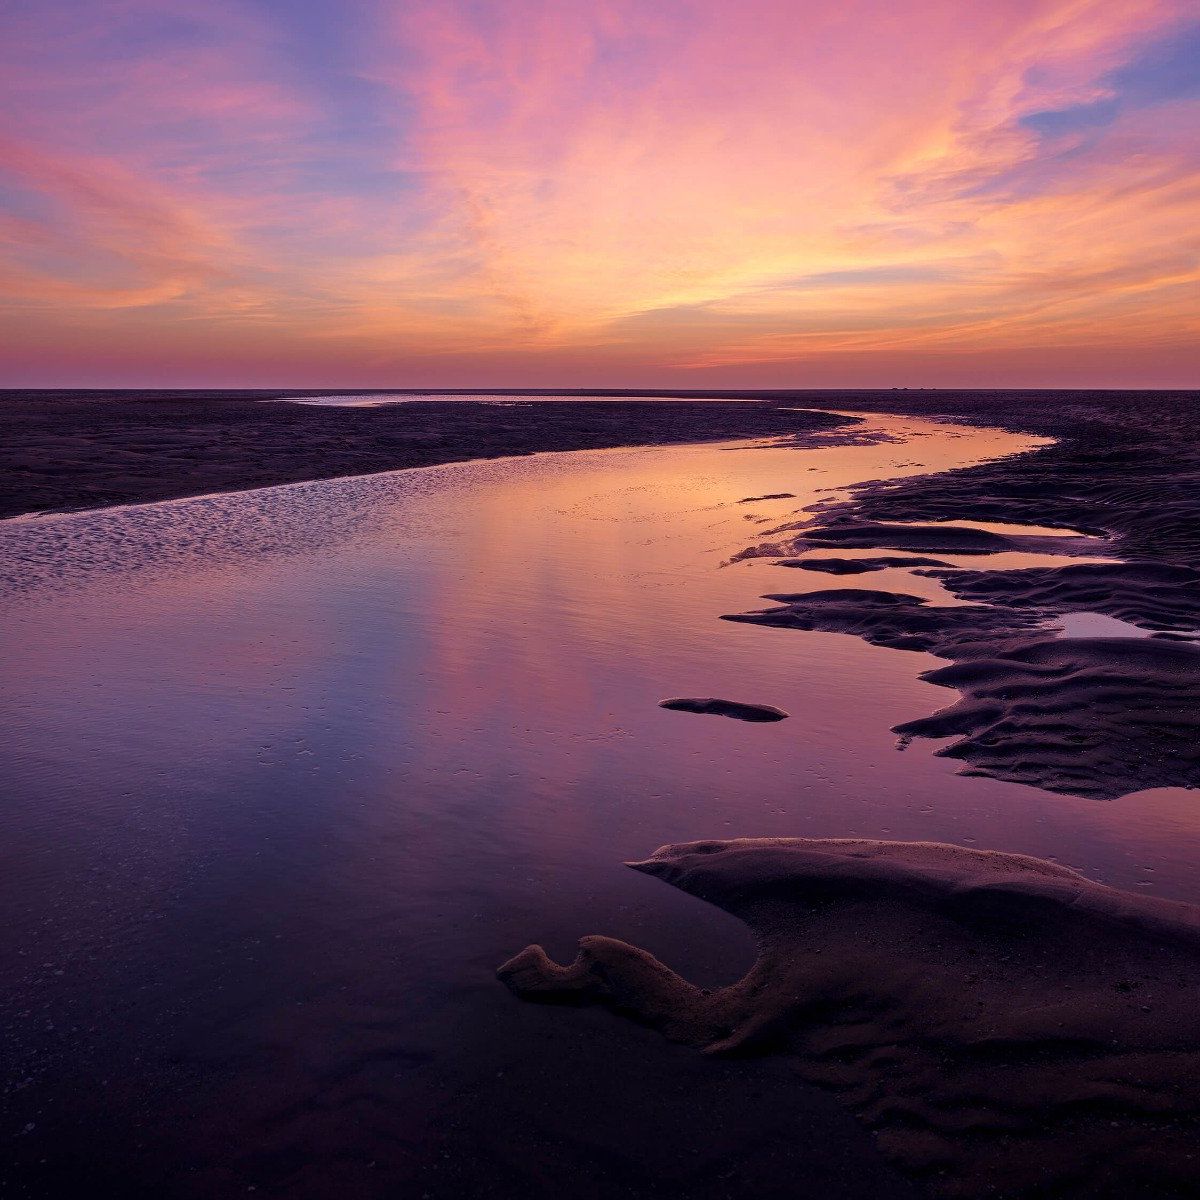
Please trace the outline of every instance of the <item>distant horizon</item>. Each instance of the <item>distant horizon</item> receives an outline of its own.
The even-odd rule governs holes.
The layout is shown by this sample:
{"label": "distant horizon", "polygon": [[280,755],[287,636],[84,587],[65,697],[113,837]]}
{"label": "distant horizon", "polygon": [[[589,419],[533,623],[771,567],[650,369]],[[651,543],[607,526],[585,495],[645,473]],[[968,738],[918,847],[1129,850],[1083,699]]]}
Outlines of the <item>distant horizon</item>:
{"label": "distant horizon", "polygon": [[639,393],[656,398],[720,398],[724,396],[811,393],[935,392],[1004,393],[1174,393],[1183,394],[1200,393],[1200,385],[1165,384],[1152,386],[1078,385],[943,385],[735,386],[695,388],[631,385],[627,386],[535,385],[394,386],[349,384],[301,385],[99,384],[47,384],[29,385],[0,384],[0,393],[59,392],[253,392],[272,393],[288,391],[300,394],[483,394],[604,395],[636,397]]}

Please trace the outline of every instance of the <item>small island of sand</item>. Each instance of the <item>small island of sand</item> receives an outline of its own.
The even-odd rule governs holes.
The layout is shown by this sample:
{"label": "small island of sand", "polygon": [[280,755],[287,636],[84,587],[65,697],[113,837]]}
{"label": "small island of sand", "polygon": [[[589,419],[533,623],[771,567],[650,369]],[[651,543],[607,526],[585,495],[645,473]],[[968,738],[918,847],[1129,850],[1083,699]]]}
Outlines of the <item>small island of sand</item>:
{"label": "small island of sand", "polygon": [[940,1196],[1181,1196],[1195,1184],[1200,1118],[1200,1051],[1195,1040],[1195,1014],[1200,995],[1200,910],[1185,904],[1117,891],[1054,862],[940,844],[808,839],[746,839],[669,845],[631,866],[726,910],[748,924],[759,942],[759,958],[741,981],[713,991],[696,988],[644,950],[607,937],[585,937],[574,962],[561,967],[532,945],[499,968],[499,978],[522,999],[603,1004],[707,1054],[784,1054],[802,1079],[832,1089],[870,1130],[886,1155]]}

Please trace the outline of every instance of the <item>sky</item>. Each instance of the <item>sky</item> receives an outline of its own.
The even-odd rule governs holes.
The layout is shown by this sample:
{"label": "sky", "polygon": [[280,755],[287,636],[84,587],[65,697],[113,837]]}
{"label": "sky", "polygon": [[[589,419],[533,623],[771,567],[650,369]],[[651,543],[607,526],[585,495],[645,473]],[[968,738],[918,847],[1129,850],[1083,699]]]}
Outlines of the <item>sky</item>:
{"label": "sky", "polygon": [[1200,387],[1200,0],[367,0],[0,0],[0,386],[389,387]]}

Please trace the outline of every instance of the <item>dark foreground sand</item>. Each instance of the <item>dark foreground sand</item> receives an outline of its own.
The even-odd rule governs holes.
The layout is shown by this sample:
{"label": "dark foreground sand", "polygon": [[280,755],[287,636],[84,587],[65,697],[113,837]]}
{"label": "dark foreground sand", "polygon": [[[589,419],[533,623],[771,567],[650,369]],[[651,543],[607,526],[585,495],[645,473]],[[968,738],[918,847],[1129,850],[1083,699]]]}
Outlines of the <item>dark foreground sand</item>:
{"label": "dark foreground sand", "polygon": [[[917,1184],[945,1197],[1193,1197],[1200,1179],[1200,913],[1190,906],[1113,891],[1051,862],[947,846],[797,839],[689,843],[664,849],[634,865],[742,918],[759,941],[759,959],[742,981],[710,992],[694,987],[643,950],[603,937],[584,938],[575,962],[561,968],[532,946],[499,969],[504,983],[524,998],[608,1006],[687,1045],[728,1058],[788,1063],[800,1079],[830,1088],[873,1134],[880,1149]],[[968,606],[939,608],[915,596],[860,589],[770,595],[775,607],[729,618],[775,627],[846,632],[883,646],[930,653],[950,661],[924,677],[962,694],[957,704],[896,727],[900,735],[957,739],[939,752],[963,760],[965,771],[1100,800],[1155,786],[1200,787],[1200,649],[1187,639],[1200,625],[1200,395],[943,396],[839,397],[832,405],[954,417],[1057,437],[1057,444],[1016,458],[923,478],[871,485],[810,521],[770,531],[741,557],[786,558],[782,565],[837,574],[916,564],[895,553],[973,555],[978,570],[919,564]],[[1095,612],[1141,626],[1148,638],[1055,638],[1055,620],[1075,612]],[[946,529],[946,521],[1056,526],[1103,538],[1103,543]],[[986,557],[1011,550],[1063,554],[1062,566],[989,572]],[[1068,556],[1097,551],[1124,561],[1089,565]],[[867,560],[831,557],[850,547],[882,552]]]}
{"label": "dark foreground sand", "polygon": [[1057,526],[1110,536],[1120,557],[1143,562],[1174,562],[1200,567],[1200,392],[916,391],[912,392],[794,393],[807,407],[937,416],[1056,438],[1058,443],[1024,455],[947,473],[885,483],[864,492],[852,510],[856,519],[878,522],[968,520]]}
{"label": "dark foreground sand", "polygon": [[544,403],[511,407],[460,402],[403,404],[360,408],[329,407],[269,402],[270,397],[303,392],[0,392],[0,517],[153,501],[459,461],[530,453],[769,436],[848,426],[843,417],[747,403],[707,404],[624,402]]}
{"label": "dark foreground sand", "polygon": [[937,1195],[952,1196],[1160,1197],[1193,1195],[1200,1168],[1200,1050],[1196,1012],[1200,997],[1200,909],[1107,888],[1057,864],[1024,857],[925,843],[792,839],[748,839],[667,845],[634,867],[726,910],[747,923],[759,942],[759,959],[740,982],[712,991],[696,988],[642,949],[605,937],[584,937],[574,963],[559,967],[534,945],[500,967],[499,977],[523,999],[605,1005],[709,1055],[785,1055],[802,1079],[832,1089],[871,1131],[884,1154]]}
{"label": "dark foreground sand", "polygon": [[[900,737],[958,738],[936,753],[964,761],[963,771],[1089,798],[1112,799],[1142,789],[1167,786],[1200,787],[1200,646],[1192,642],[1200,630],[1200,440],[1195,436],[1200,394],[1002,393],[873,396],[876,408],[952,416],[1057,437],[1057,443],[1021,456],[945,473],[866,486],[845,503],[820,507],[814,518],[774,528],[734,558],[774,558],[784,566],[841,574],[888,566],[915,566],[888,551],[971,556],[977,570],[924,564],[917,574],[934,577],[967,606],[937,606],[911,595],[853,589],[765,596],[777,606],[726,618],[775,627],[848,633],[889,648],[927,652],[954,664],[923,675],[929,682],[958,689],[964,698],[944,711],[895,726]],[[1054,637],[1058,618],[1081,611],[1116,618],[1146,630],[1147,640]],[[987,556],[1008,551],[1063,555],[1062,566],[988,571]],[[979,522],[1056,527],[1091,536],[1033,536],[955,527],[944,522]],[[882,555],[854,561],[823,553],[844,548],[879,549]],[[1109,564],[1072,562],[1070,555],[1122,558]]]}
{"label": "dark foreground sand", "polygon": [[788,714],[775,706],[740,702],[719,698],[706,697],[702,698],[669,698],[660,702],[660,707],[671,710],[706,715],[718,715],[751,722],[773,722],[786,719]]}

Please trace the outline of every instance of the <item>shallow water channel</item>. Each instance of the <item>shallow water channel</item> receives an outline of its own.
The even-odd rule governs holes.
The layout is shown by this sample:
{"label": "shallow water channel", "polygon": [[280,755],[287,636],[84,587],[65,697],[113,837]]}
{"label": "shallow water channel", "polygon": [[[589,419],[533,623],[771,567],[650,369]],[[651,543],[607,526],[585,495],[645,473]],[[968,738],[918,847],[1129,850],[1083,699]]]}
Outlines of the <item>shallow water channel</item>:
{"label": "shallow water channel", "polygon": [[[689,1135],[718,1158],[747,1150],[737,1121],[703,1132],[704,1062],[602,1015],[519,1006],[492,978],[493,967],[531,940],[568,959],[578,936],[596,931],[636,942],[702,984],[736,978],[754,956],[748,934],[730,918],[621,865],[667,842],[731,836],[848,836],[939,840],[1053,857],[1110,884],[1200,901],[1200,818],[1186,792],[1168,788],[1103,804],[958,774],[926,741],[898,751],[890,726],[950,704],[956,695],[917,678],[938,660],[842,637],[718,621],[763,604],[762,593],[851,587],[890,588],[953,604],[937,582],[898,568],[840,579],[729,557],[855,483],[946,469],[1032,448],[1032,438],[917,419],[867,417],[867,444],[731,444],[535,455],[5,523],[2,710],[4,991],[10,1195],[110,1174],[131,1195],[395,1195],[399,1189],[555,1188],[593,1158],[612,1185],[672,1166]],[[765,725],[659,709],[665,696],[715,696],[782,707],[790,719]],[[850,1145],[869,1195],[870,1145],[815,1093],[806,1111]],[[609,1111],[653,1103],[660,1127],[634,1133]],[[1044,554],[946,560],[995,568],[1057,561]],[[668,1091],[629,1101],[650,1072]]]}

